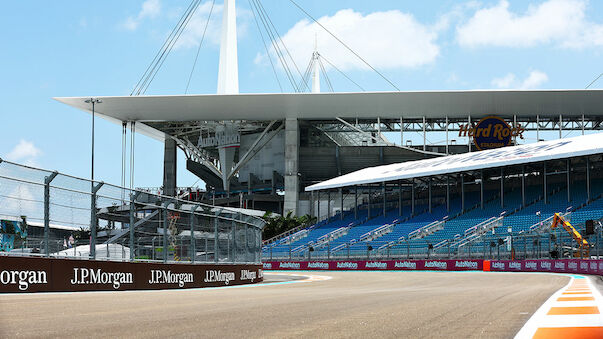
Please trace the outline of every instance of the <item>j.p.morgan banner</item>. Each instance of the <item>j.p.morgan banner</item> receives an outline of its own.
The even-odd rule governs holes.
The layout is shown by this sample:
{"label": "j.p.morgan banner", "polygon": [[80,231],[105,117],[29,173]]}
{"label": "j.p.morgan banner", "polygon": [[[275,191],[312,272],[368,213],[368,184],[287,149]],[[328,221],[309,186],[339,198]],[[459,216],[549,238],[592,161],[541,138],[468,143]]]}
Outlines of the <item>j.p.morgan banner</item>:
{"label": "j.p.morgan banner", "polygon": [[0,257],[0,292],[28,292],[73,291],[127,290],[193,288],[228,286],[261,282],[263,278],[263,271],[261,265],[229,265],[225,264],[215,265],[129,263],[60,259],[7,257]]}

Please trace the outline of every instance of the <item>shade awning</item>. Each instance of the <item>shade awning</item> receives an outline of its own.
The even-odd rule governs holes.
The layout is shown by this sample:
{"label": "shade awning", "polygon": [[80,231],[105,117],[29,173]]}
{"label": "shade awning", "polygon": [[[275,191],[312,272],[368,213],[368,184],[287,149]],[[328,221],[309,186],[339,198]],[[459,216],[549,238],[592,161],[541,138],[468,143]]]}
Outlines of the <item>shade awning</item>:
{"label": "shade awning", "polygon": [[[425,118],[432,119],[478,117],[491,115],[506,116],[533,117],[537,115],[550,116],[579,116],[583,114],[591,116],[603,116],[603,90],[473,90],[337,93],[310,93],[207,95],[129,96],[92,96],[102,100],[101,104],[96,105],[96,113],[113,120],[122,121],[169,121],[280,120],[287,118],[307,119],[364,118],[368,119],[385,118],[395,119],[404,118]],[[85,111],[91,111],[91,105],[85,102],[90,96],[84,97],[58,97],[53,99]]]}
{"label": "shade awning", "polygon": [[312,191],[337,188],[357,185],[386,182],[407,179],[456,173],[507,166],[526,164],[551,160],[599,154],[603,153],[603,133],[597,133],[588,135],[502,148],[447,156],[438,158],[420,160],[381,166],[367,168],[341,176],[307,187],[305,191]]}

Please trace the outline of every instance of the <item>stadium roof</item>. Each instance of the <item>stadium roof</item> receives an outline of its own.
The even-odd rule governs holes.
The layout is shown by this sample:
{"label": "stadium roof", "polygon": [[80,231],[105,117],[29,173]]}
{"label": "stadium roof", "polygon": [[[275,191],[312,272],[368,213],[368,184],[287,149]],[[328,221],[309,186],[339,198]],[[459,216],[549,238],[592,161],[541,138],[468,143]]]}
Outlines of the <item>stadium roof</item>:
{"label": "stadium roof", "polygon": [[603,153],[603,133],[597,133],[588,135],[502,148],[476,152],[453,155],[444,157],[420,160],[388,165],[367,168],[338,177],[307,187],[305,191],[311,191],[344,187],[363,184],[378,183],[406,179],[463,172],[475,170],[523,164]]}
{"label": "stadium roof", "polygon": [[[361,118],[423,118],[463,118],[469,116],[501,115],[506,116],[534,116],[538,114],[552,116],[561,114],[565,116],[596,115],[603,115],[603,90],[465,90],[463,91],[417,91],[395,92],[325,93],[202,95],[142,96],[93,96],[102,100],[102,104],[96,105],[96,112],[109,120],[126,121],[194,121],[213,120],[217,121],[232,120],[278,120],[288,118],[308,119]],[[84,103],[88,97],[60,97],[55,99],[70,106],[86,111],[91,111],[90,104]]]}

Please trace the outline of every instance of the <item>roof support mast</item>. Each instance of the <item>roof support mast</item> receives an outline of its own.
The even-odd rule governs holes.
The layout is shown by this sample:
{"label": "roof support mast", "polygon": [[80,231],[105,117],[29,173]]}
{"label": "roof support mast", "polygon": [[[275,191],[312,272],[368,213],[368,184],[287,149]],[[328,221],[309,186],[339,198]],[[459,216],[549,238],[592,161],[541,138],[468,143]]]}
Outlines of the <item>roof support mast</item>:
{"label": "roof support mast", "polygon": [[[224,0],[222,30],[220,52],[217,90],[217,94],[239,94],[238,63],[236,20],[235,0]],[[219,149],[219,154],[224,191],[228,194],[229,190],[230,182],[228,178],[233,165],[236,148],[231,145],[222,145]],[[238,133],[238,128],[234,123],[229,126],[224,126],[221,130],[217,128],[216,132],[224,132],[228,131]]]}
{"label": "roof support mast", "polygon": [[319,54],[317,48],[317,36],[315,36],[315,39],[314,50],[312,58],[313,58],[312,62],[313,66],[312,85],[312,93],[320,93],[320,83],[319,62],[318,57],[319,59]]}

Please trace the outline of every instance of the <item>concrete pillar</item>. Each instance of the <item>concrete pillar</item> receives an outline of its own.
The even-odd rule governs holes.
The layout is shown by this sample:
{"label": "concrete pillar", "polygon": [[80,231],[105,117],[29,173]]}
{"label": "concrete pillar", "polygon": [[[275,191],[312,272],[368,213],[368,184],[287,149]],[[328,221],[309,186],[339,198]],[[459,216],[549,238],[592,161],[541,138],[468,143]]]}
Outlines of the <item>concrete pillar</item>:
{"label": "concrete pillar", "polygon": [[398,204],[399,210],[399,216],[402,216],[403,212],[403,199],[402,192],[403,194],[402,188],[402,184],[400,181],[398,184],[399,196],[399,200]]}
{"label": "concrete pillar", "polygon": [[526,201],[525,188],[526,180],[525,165],[522,165],[521,187],[522,204],[522,208],[526,206]]}
{"label": "concrete pillar", "polygon": [[587,198],[587,202],[590,202],[591,200],[591,193],[590,166],[590,159],[587,155],[586,160],[586,178]]}
{"label": "concrete pillar", "polygon": [[501,208],[504,208],[504,170],[501,166],[500,173],[501,177],[500,178],[500,196]]}
{"label": "concrete pillar", "polygon": [[480,205],[481,209],[484,209],[484,181],[483,170],[480,170]]}
{"label": "concrete pillar", "polygon": [[344,197],[343,188],[340,188],[339,190],[340,196],[340,200],[340,219],[343,220],[344,218],[344,213],[343,215],[344,207]]}
{"label": "concrete pillar", "polygon": [[176,186],[177,154],[176,141],[170,138],[166,138],[164,144],[164,160],[163,183],[163,194],[169,196],[176,196]]}
{"label": "concrete pillar", "polygon": [[465,209],[465,194],[464,181],[464,177],[463,173],[460,173],[461,185],[461,203],[462,211],[466,210]]}
{"label": "concrete pillar", "polygon": [[543,190],[544,204],[548,204],[548,197],[547,190],[548,192],[547,183],[547,169],[546,162],[547,161],[543,162]]}
{"label": "concrete pillar", "polygon": [[450,212],[450,176],[448,175],[446,175],[446,206],[447,212]]}
{"label": "concrete pillar", "polygon": [[382,185],[383,204],[383,214],[385,217],[386,213],[386,184],[384,181]]}
{"label": "concrete pillar", "polygon": [[357,219],[358,217],[358,186],[354,186],[354,197],[355,201],[354,206],[354,219]]}
{"label": "concrete pillar", "polygon": [[411,216],[414,216],[415,214],[415,180],[413,177],[411,185]]}
{"label": "concrete pillar", "polygon": [[428,186],[428,209],[429,213],[432,213],[432,177],[429,177]]}
{"label": "concrete pillar", "polygon": [[567,159],[566,162],[566,178],[567,196],[567,202],[569,203],[571,200],[570,180],[571,171],[570,170],[570,159]]}
{"label": "concrete pillar", "polygon": [[288,118],[285,122],[285,175],[284,179],[285,183],[284,214],[285,214],[292,210],[292,215],[297,215],[299,195],[299,181],[298,172],[299,150],[299,127],[298,120],[293,118]]}

